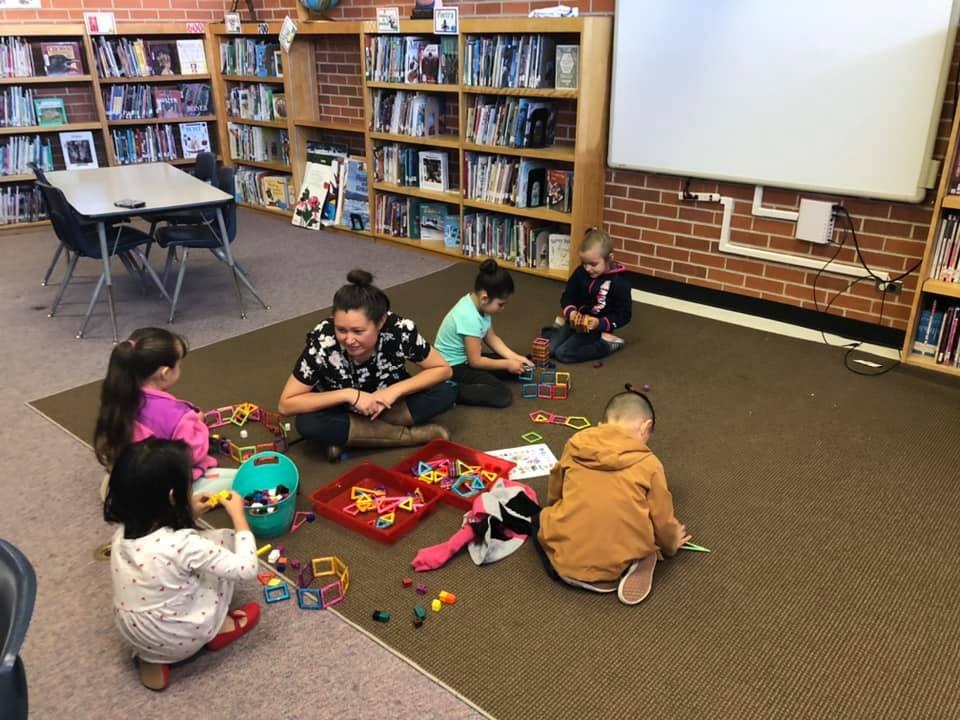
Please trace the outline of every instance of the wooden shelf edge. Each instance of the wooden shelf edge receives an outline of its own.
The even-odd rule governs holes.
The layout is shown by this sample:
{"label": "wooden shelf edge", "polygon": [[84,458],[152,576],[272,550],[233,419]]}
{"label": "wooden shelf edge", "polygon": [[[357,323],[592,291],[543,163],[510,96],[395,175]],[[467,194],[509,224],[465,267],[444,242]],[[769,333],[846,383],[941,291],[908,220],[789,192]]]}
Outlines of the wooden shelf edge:
{"label": "wooden shelf edge", "polygon": [[90,74],[80,74],[78,75],[31,76],[21,77],[6,77],[0,78],[0,85],[15,85],[22,84],[26,85],[37,84],[55,84],[70,83],[91,82],[94,77]]}
{"label": "wooden shelf edge", "polygon": [[228,116],[224,119],[229,123],[283,129],[287,129],[287,124],[286,120],[260,120]]}
{"label": "wooden shelf edge", "polygon": [[284,76],[261,76],[239,75],[234,75],[222,73],[221,77],[224,81],[233,82],[247,82],[254,83],[277,84],[283,84],[284,80]]}
{"label": "wooden shelf edge", "polygon": [[373,182],[374,189],[379,191],[416,197],[433,201],[459,205],[462,202],[459,190],[449,191],[433,191],[425,190],[417,186],[404,186],[386,182]]}
{"label": "wooden shelf edge", "polygon": [[536,88],[500,88],[485,86],[461,85],[462,91],[467,94],[486,95],[493,95],[541,97],[557,99],[576,99],[579,94],[578,89]]}
{"label": "wooden shelf edge", "polygon": [[97,121],[91,121],[87,122],[69,123],[61,125],[29,126],[25,127],[6,127],[0,128],[0,135],[14,135],[27,134],[31,135],[84,130],[98,130],[102,129],[102,125]]}
{"label": "wooden shelf edge", "polygon": [[176,82],[181,83],[211,81],[211,76],[208,72],[198,74],[146,76],[118,77],[99,78],[100,85],[126,84],[150,84]]}
{"label": "wooden shelf edge", "polygon": [[197,122],[217,122],[217,115],[205,115],[207,116],[168,118],[145,118],[137,119],[107,120],[107,125],[111,127],[116,127],[146,125],[177,124]]}
{"label": "wooden shelf edge", "polygon": [[230,158],[230,162],[236,165],[243,165],[257,167],[263,169],[269,170],[283,174],[291,174],[292,170],[291,166],[267,161],[258,161],[234,158]]}
{"label": "wooden shelf edge", "polygon": [[934,362],[932,358],[911,353],[904,356],[903,362],[910,365],[954,376],[960,377],[960,368],[956,368],[951,366],[941,365]]}
{"label": "wooden shelf edge", "polygon": [[41,220],[39,221],[32,221],[17,223],[10,223],[0,224],[0,233],[8,233],[23,230],[35,229],[50,226],[50,220]]}
{"label": "wooden shelf edge", "polygon": [[955,210],[960,210],[960,195],[945,195],[942,202],[942,207],[945,208]]}
{"label": "wooden shelf edge", "polygon": [[960,298],[960,283],[945,282],[929,279],[923,282],[923,292],[952,297],[956,298]]}
{"label": "wooden shelf edge", "polygon": [[501,154],[573,163],[575,159],[575,146],[559,145],[542,148],[515,148],[492,145],[482,145],[470,142],[464,142],[462,146],[463,151],[480,152],[490,154]]}
{"label": "wooden shelf edge", "polygon": [[279,208],[265,206],[252,203],[242,202],[237,202],[238,206],[261,212],[292,218],[293,214],[293,210],[286,210]]}
{"label": "wooden shelf edge", "polygon": [[0,175],[0,183],[30,182],[34,182],[36,179],[34,175],[30,174],[28,175]]}
{"label": "wooden shelf edge", "polygon": [[572,213],[565,213],[544,208],[521,208],[499,203],[464,198],[462,203],[465,209],[472,209],[512,215],[528,218],[560,223],[568,225],[572,224]]}
{"label": "wooden shelf edge", "polygon": [[366,81],[366,87],[372,89],[382,89],[437,92],[454,93],[459,92],[460,86],[456,84],[416,83],[377,81]]}
{"label": "wooden shelf edge", "polygon": [[426,145],[449,148],[460,148],[459,135],[410,136],[380,132],[368,132],[369,137],[376,140],[383,140],[411,144]]}

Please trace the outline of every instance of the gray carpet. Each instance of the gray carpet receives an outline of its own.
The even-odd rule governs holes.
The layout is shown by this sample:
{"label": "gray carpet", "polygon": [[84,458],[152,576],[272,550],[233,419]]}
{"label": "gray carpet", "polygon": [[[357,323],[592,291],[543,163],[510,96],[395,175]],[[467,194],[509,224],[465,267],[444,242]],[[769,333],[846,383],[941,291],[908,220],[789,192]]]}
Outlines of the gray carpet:
{"label": "gray carpet", "polygon": [[[219,654],[204,654],[181,672],[167,691],[157,695],[142,688],[110,618],[110,583],[106,564],[93,562],[92,549],[109,537],[100,513],[96,489],[102,476],[89,450],[25,406],[28,400],[101,378],[111,349],[109,322],[103,304],[83,341],[73,339],[99,268],[92,262],[80,263],[81,282],[69,289],[62,315],[50,320],[45,315],[58,287],[39,286],[56,243],[51,232],[42,230],[0,237],[0,325],[4,342],[0,348],[4,390],[0,395],[0,411],[9,420],[0,426],[4,453],[0,468],[0,535],[22,548],[35,565],[41,586],[24,653],[33,718],[150,718],[191,717],[307,718],[330,717],[349,707],[351,718],[380,718],[383,691],[391,696],[391,714],[398,718],[475,718],[478,714],[401,660],[332,615],[314,612],[307,619],[294,606],[265,614],[255,634]],[[349,268],[360,265],[374,272],[384,287],[431,273],[449,265],[442,259],[335,233],[309,233],[260,213],[241,211],[236,253],[273,309],[267,312],[249,303],[247,320],[238,318],[230,277],[219,263],[199,255],[191,258],[175,329],[188,336],[196,348],[298,315],[327,304]],[[117,262],[115,269],[121,334],[147,324],[165,325],[166,307],[157,299],[143,298]],[[378,686],[357,680],[375,667]],[[250,678],[262,678],[265,665],[278,675],[253,685]],[[256,599],[256,590],[244,589],[241,599]],[[276,695],[284,695],[283,712],[278,711]]]}

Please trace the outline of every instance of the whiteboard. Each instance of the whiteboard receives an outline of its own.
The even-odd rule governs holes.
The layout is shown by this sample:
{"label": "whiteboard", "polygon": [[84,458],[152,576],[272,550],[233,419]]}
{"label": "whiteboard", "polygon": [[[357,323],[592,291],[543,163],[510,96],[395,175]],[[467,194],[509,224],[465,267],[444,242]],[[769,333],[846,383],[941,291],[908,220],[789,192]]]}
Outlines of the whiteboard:
{"label": "whiteboard", "polygon": [[630,0],[617,2],[608,161],[614,167],[893,200],[921,201],[926,186],[957,25],[957,0]]}

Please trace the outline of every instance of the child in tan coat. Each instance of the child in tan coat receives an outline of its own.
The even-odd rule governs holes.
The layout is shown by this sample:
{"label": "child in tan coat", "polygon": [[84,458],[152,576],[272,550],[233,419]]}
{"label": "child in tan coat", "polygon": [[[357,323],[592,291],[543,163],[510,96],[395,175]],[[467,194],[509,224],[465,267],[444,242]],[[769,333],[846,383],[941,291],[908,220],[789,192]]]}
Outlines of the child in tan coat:
{"label": "child in tan coat", "polygon": [[676,519],[662,464],[646,445],[656,423],[653,408],[645,394],[630,390],[615,396],[608,402],[601,425],[577,433],[567,443],[559,462],[550,473],[547,504],[540,514],[537,539],[551,568],[568,584],[599,592],[618,592],[619,599],[626,604],[637,604],[649,594],[658,554],[672,556],[691,537]]}

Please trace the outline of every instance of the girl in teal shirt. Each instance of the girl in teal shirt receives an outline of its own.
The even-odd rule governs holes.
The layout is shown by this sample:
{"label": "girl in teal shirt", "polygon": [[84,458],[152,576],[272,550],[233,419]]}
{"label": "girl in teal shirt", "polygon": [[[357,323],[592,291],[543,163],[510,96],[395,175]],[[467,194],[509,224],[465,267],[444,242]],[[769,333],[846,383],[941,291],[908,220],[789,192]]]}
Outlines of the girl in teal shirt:
{"label": "girl in teal shirt", "polygon": [[[532,364],[528,359],[512,351],[493,330],[491,316],[501,311],[514,291],[513,277],[491,258],[481,263],[473,292],[464,295],[446,315],[439,329],[434,346],[454,370],[452,380],[458,385],[457,402],[466,405],[491,406],[501,408],[509,406],[513,400],[511,388],[503,381],[521,373]],[[481,352],[484,342],[494,354]]]}

